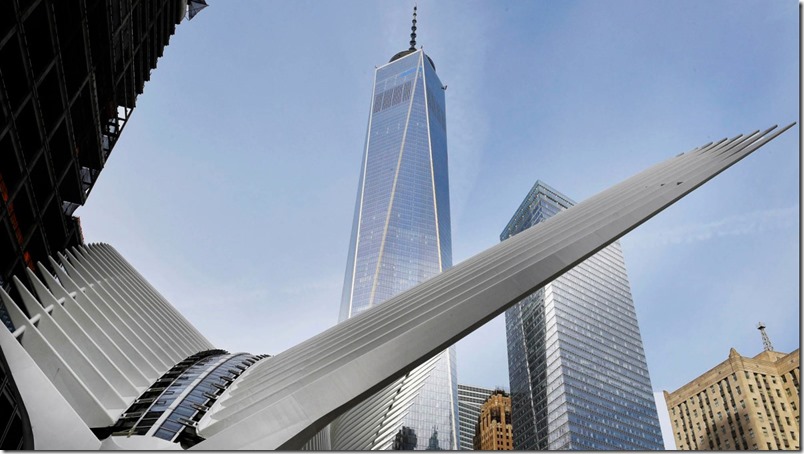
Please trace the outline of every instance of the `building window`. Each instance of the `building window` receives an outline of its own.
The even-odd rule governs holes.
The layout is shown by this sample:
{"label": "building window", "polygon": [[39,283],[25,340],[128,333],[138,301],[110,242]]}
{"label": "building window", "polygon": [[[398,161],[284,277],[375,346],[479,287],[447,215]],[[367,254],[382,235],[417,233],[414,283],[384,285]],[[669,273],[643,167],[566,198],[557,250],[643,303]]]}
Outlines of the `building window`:
{"label": "building window", "polygon": [[735,388],[738,395],[741,394],[741,390],[739,385],[738,384]]}
{"label": "building window", "polygon": [[784,403],[780,403],[782,411],[786,411],[786,407]]}
{"label": "building window", "polygon": [[740,400],[740,405],[742,409],[746,408],[746,406],[744,400]]}
{"label": "building window", "polygon": [[749,390],[749,391],[753,393],[754,391],[753,385],[752,384],[748,384]]}
{"label": "building window", "polygon": [[789,426],[790,424],[791,426],[791,423],[789,417],[785,417],[786,424]]}
{"label": "building window", "polygon": [[754,437],[754,433],[752,428],[750,428],[748,429],[749,437],[753,439]]}
{"label": "building window", "polygon": [[788,397],[789,397],[793,396],[791,394],[790,388],[785,388],[786,393]]}
{"label": "building window", "polygon": [[779,389],[775,389],[777,396],[777,397],[781,398],[781,396],[782,398],[781,393]]}

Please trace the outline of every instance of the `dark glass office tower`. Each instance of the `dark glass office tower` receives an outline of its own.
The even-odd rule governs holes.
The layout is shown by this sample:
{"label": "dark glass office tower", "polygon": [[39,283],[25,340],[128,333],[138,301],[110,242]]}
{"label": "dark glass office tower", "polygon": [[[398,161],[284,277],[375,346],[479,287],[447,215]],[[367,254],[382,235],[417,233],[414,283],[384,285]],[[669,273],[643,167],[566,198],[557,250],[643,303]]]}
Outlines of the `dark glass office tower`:
{"label": "dark glass office tower", "polygon": [[[577,450],[663,450],[662,439],[643,348],[620,245],[615,242],[532,294],[505,312],[514,432],[514,450],[570,449]],[[538,180],[500,236],[503,241],[575,204],[572,200]]]}
{"label": "dark glass office tower", "polygon": [[[420,49],[415,49],[415,18],[410,49],[398,53],[386,64],[376,69],[367,134],[360,177],[340,315],[342,321],[391,298],[451,266],[451,248],[444,88],[436,73],[433,61]],[[417,450],[437,445],[442,449],[457,449],[457,387],[454,347],[438,355],[331,424],[331,440],[333,449],[391,449],[396,435],[405,427],[404,433],[416,433]]]}

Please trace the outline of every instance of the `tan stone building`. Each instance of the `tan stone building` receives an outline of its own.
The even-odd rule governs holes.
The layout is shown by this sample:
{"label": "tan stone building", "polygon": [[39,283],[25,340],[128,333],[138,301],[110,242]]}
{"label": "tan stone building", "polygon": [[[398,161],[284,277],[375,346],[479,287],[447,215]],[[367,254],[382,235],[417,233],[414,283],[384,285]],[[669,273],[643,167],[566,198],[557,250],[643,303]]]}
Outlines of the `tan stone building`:
{"label": "tan stone building", "polygon": [[499,390],[495,390],[488,398],[481,408],[480,413],[475,429],[475,433],[473,443],[475,450],[513,450],[513,433],[511,421],[511,398],[505,391]]}
{"label": "tan stone building", "polygon": [[800,374],[799,348],[788,354],[767,350],[752,358],[741,356],[735,349],[731,349],[728,359],[673,393],[664,392],[677,450],[744,450],[748,449],[771,450],[783,449],[800,450],[799,430]]}

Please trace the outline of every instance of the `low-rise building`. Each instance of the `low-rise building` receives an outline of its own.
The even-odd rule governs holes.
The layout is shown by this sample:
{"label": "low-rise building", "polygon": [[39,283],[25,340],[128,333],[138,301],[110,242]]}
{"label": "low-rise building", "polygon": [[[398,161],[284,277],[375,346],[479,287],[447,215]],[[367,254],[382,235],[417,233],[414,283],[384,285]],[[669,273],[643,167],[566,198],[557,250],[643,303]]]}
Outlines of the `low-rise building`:
{"label": "low-rise building", "polygon": [[744,357],[732,348],[728,359],[672,393],[664,392],[677,450],[774,450],[791,449],[800,450],[799,429],[800,360],[799,349],[787,354],[767,349],[753,357]]}
{"label": "low-rise building", "polygon": [[480,415],[475,427],[475,433],[473,443],[475,450],[513,450],[513,429],[511,421],[511,400],[510,396],[507,392],[500,390],[495,390],[488,398],[481,408]]}

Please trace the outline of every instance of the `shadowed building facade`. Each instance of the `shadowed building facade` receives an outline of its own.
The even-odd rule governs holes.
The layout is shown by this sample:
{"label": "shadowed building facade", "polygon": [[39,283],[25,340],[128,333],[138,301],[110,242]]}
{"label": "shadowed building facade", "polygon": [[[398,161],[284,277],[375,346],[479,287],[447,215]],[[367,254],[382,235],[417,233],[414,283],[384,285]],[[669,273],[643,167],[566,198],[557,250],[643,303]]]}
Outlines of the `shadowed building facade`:
{"label": "shadowed building facade", "polygon": [[[615,242],[549,283],[506,311],[508,357],[514,427],[514,449],[647,450],[663,449],[661,434],[640,334],[619,242]],[[541,181],[537,181],[500,236],[503,241],[576,205],[573,201]]]}

